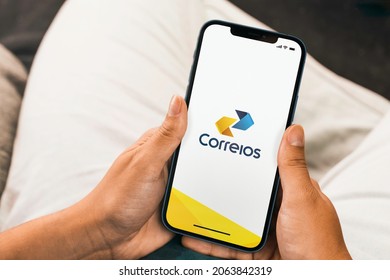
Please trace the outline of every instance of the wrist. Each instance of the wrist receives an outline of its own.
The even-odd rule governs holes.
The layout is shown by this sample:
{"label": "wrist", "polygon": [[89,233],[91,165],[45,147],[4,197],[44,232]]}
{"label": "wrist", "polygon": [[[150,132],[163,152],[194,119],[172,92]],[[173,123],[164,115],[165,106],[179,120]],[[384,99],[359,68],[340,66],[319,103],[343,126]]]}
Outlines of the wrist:
{"label": "wrist", "polygon": [[134,232],[128,227],[121,226],[122,225],[118,220],[117,204],[113,205],[113,201],[109,200],[100,201],[101,194],[97,193],[99,190],[97,189],[73,207],[80,208],[74,212],[85,213],[86,219],[84,227],[88,231],[84,234],[89,237],[87,243],[90,244],[89,255],[84,258],[112,259],[123,258],[124,253],[127,259],[136,259],[140,257],[138,242],[136,237],[138,232]]}
{"label": "wrist", "polygon": [[100,259],[109,259],[111,251],[103,239],[98,227],[96,227],[96,223],[83,203],[78,204],[56,213],[32,220],[21,225],[6,231],[0,234],[0,258],[9,259]]}
{"label": "wrist", "polygon": [[110,245],[105,238],[100,227],[101,221],[95,217],[91,208],[87,207],[82,201],[59,213],[61,214],[62,220],[65,243],[69,246],[71,254],[70,259],[110,259],[112,258]]}

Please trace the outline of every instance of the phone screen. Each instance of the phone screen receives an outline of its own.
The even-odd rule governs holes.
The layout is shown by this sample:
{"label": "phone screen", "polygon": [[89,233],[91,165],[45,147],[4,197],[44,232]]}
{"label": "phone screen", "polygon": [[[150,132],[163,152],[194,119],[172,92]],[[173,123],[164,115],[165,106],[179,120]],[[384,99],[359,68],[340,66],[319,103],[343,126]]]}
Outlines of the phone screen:
{"label": "phone screen", "polygon": [[289,38],[277,37],[275,42],[269,42],[232,34],[230,25],[210,24],[204,30],[199,43],[187,99],[189,106],[188,128],[179,150],[175,155],[165,203],[163,219],[168,227],[177,231],[246,250],[259,248],[270,216],[270,206],[273,202],[278,182],[277,169],[277,153],[282,136],[292,117],[304,54],[304,48],[295,40]]}

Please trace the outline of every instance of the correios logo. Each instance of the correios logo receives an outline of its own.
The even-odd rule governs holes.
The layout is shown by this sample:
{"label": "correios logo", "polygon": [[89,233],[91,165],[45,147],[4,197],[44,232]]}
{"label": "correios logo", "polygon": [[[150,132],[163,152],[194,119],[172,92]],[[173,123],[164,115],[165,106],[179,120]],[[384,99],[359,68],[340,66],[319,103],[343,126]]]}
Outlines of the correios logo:
{"label": "correios logo", "polygon": [[233,135],[231,130],[230,128],[232,124],[234,129],[246,130],[251,127],[254,123],[252,118],[250,114],[239,110],[235,110],[239,118],[238,123],[236,118],[227,117],[225,116],[219,119],[215,124],[220,134],[233,137]]}
{"label": "correios logo", "polygon": [[[249,146],[243,145],[236,143],[219,139],[211,136],[207,133],[202,133],[199,138],[199,143],[204,146],[223,151],[228,151],[234,154],[243,155],[247,157],[252,157],[256,159],[260,159],[260,149]],[[231,128],[242,130],[246,130],[253,126],[254,122],[250,114],[244,111],[236,110],[239,119],[234,118],[230,117],[224,116],[218,120],[215,124],[219,133],[226,136],[234,137]]]}

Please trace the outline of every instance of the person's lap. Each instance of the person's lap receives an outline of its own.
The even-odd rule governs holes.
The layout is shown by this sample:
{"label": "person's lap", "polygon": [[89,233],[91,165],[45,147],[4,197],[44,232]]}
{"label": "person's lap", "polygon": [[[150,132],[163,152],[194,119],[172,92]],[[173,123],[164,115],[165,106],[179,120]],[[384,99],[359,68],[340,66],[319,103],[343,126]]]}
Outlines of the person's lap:
{"label": "person's lap", "polygon": [[[11,227],[33,218],[59,210],[73,204],[95,187],[117,155],[136,140],[144,131],[159,124],[162,120],[170,98],[174,94],[184,95],[198,32],[204,22],[213,18],[218,18],[265,27],[224,1],[182,1],[178,0],[160,1],[79,1],[73,0],[66,3],[52,25],[39,50],[33,66],[24,98],[11,170],[1,205],[2,230]],[[307,127],[308,155],[314,174],[320,177],[332,166],[352,151],[381,118],[388,107],[387,103],[363,89],[336,76],[309,58],[301,90],[301,100],[297,110],[297,120]],[[199,258],[194,255],[178,253],[170,258]],[[348,134],[333,135],[336,131],[345,129]],[[167,257],[166,253],[151,255],[155,258]],[[361,92],[351,97],[350,91]]]}

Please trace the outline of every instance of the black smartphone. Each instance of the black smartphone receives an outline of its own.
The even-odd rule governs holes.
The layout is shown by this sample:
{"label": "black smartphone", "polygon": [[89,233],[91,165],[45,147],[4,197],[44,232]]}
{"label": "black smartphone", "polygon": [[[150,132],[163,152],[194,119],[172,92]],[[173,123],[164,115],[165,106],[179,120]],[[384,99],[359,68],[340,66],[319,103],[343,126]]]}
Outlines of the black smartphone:
{"label": "black smartphone", "polygon": [[188,106],[188,128],[180,146],[173,155],[162,214],[163,222],[167,228],[174,232],[199,238],[245,251],[258,251],[265,243],[270,224],[279,182],[277,166],[277,152],[283,133],[292,121],[298,96],[298,91],[304,65],[306,50],[302,41],[292,36],[221,21],[209,21],[201,30],[194,58],[186,99]]}

